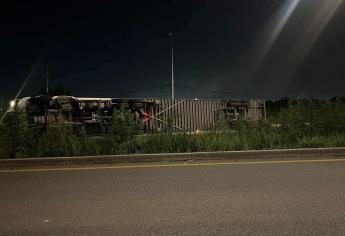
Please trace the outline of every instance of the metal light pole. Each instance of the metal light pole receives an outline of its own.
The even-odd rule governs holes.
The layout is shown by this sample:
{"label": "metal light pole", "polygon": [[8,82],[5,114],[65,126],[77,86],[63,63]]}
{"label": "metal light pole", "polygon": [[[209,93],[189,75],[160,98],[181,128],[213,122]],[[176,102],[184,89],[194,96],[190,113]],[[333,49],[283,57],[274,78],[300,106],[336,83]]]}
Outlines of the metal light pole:
{"label": "metal light pole", "polygon": [[46,92],[47,96],[49,92],[49,68],[47,64],[46,66]]}
{"label": "metal light pole", "polygon": [[171,32],[170,31],[169,35],[171,42],[171,99],[174,99],[175,98],[174,83],[174,50],[173,37],[173,33]]}

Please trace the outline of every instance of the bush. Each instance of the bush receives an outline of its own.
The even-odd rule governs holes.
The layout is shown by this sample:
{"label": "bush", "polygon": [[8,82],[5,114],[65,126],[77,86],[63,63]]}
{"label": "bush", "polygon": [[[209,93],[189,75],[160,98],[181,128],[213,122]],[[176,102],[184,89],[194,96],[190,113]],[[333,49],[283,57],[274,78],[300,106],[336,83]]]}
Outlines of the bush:
{"label": "bush", "polygon": [[82,148],[81,144],[80,139],[76,137],[73,133],[72,127],[68,124],[62,121],[58,121],[57,123],[51,124],[53,123],[48,124],[46,131],[42,135],[38,143],[38,150],[39,156],[69,156],[80,155],[82,152]]}

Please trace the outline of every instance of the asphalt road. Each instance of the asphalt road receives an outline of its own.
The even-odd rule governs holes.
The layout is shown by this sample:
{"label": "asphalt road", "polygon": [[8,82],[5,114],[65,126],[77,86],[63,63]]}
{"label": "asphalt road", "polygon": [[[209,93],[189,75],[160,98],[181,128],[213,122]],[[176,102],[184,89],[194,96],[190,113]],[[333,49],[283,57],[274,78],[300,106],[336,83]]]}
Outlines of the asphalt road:
{"label": "asphalt road", "polygon": [[252,164],[188,166],[139,167],[133,168],[56,170],[0,173],[0,235],[240,235],[345,235],[345,160],[335,162],[265,163]]}

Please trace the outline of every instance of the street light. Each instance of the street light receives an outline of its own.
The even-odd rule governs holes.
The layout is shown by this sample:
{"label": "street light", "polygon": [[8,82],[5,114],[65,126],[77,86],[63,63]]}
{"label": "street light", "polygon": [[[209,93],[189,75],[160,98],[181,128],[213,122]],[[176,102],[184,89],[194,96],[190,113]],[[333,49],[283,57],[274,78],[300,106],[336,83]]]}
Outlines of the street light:
{"label": "street light", "polygon": [[171,32],[169,32],[169,35],[171,43],[171,99],[174,99],[175,98],[174,91],[174,50],[173,37],[173,33]]}

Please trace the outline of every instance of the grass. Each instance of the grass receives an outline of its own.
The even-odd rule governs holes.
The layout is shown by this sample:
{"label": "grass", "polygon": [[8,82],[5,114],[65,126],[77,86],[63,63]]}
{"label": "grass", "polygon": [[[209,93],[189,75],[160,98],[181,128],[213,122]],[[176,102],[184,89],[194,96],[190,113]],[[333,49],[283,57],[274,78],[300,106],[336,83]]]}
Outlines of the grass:
{"label": "grass", "polygon": [[62,122],[49,126],[44,131],[27,123],[24,115],[19,112],[12,115],[0,127],[0,158],[35,157],[116,154],[149,153],[200,152],[243,150],[255,150],[291,148],[336,147],[345,146],[345,105],[340,103],[328,103],[314,104],[303,101],[293,104],[275,113],[271,114],[267,122],[246,122],[242,121],[232,124],[225,123],[220,131],[195,134],[165,132],[146,135],[138,135],[136,125],[126,114],[120,113],[114,115],[114,128],[111,135],[101,138],[88,138],[82,131],[80,135],[75,135],[72,128]]}

